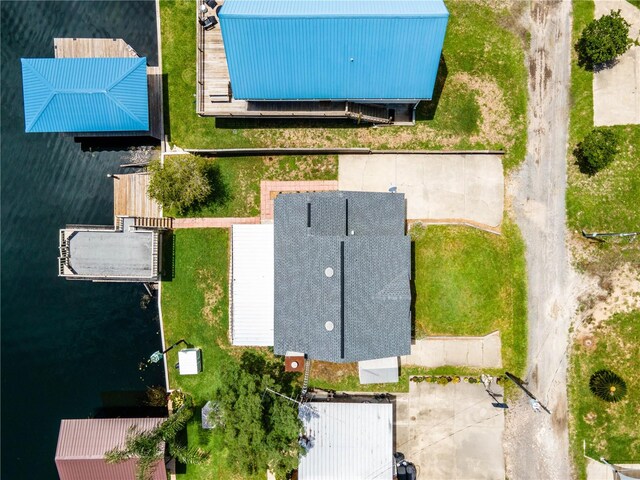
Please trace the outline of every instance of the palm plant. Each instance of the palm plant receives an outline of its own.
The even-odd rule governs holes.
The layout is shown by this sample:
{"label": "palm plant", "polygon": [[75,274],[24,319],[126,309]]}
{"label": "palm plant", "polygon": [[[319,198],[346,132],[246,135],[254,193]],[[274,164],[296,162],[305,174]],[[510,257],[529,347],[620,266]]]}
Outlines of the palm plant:
{"label": "palm plant", "polygon": [[603,400],[610,402],[618,402],[626,395],[626,382],[620,377],[614,373],[608,370],[599,370],[592,375],[589,383],[590,389],[594,395]]}
{"label": "palm plant", "polygon": [[157,461],[163,459],[165,454],[162,444],[164,443],[170,456],[185,464],[195,464],[200,463],[207,457],[206,453],[197,448],[189,448],[181,444],[176,437],[182,431],[193,414],[192,408],[185,406],[178,410],[153,429],[148,431],[142,431],[135,425],[131,426],[128,430],[124,446],[119,448],[115,448],[105,453],[105,459],[107,463],[120,463],[129,459],[137,459],[136,480],[149,480],[153,474]]}

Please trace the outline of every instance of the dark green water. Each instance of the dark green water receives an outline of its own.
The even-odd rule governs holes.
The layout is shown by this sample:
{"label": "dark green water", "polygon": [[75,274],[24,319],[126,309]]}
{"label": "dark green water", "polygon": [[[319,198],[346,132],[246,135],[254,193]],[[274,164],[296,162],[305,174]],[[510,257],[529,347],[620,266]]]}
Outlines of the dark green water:
{"label": "dark green water", "polygon": [[12,2],[2,0],[1,5],[1,30],[1,266],[1,414],[1,476],[3,480],[57,478],[54,459],[59,423],[61,418],[85,418],[98,415],[104,392],[144,390],[146,385],[161,384],[163,376],[159,365],[140,373],[138,363],[160,347],[157,311],[153,302],[145,311],[139,304],[145,289],[138,285],[71,282],[57,277],[58,230],[67,223],[112,224],[112,186],[105,174],[118,171],[118,166],[130,157],[127,151],[83,153],[73,139],[53,134],[24,134],[24,125],[20,65],[20,57],[53,57],[53,37],[122,37],[153,65],[157,64],[155,3],[138,1]]}

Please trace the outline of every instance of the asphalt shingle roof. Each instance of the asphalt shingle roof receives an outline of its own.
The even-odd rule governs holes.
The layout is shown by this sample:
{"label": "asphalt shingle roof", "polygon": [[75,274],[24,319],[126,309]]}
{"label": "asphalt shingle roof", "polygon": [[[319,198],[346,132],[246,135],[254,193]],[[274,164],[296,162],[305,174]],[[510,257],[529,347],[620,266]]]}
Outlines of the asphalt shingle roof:
{"label": "asphalt shingle roof", "polygon": [[402,194],[358,192],[320,192],[312,193],[279,195],[275,201],[274,227],[275,243],[275,296],[274,349],[276,354],[284,354],[288,351],[304,352],[313,359],[337,362],[350,362],[409,354],[411,334],[410,302],[410,272],[411,265],[410,238],[404,234],[405,200]]}

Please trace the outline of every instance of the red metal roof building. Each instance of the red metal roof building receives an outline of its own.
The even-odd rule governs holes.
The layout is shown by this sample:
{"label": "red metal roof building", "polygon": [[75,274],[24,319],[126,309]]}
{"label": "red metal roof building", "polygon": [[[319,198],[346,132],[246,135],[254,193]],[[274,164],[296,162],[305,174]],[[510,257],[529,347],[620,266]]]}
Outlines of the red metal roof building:
{"label": "red metal roof building", "polygon": [[[108,464],[104,459],[105,453],[114,448],[123,446],[126,438],[127,431],[131,425],[136,425],[143,431],[150,430],[166,419],[160,418],[117,418],[113,419],[83,419],[61,420],[55,460],[60,480],[135,480],[136,462],[134,458],[118,464]],[[157,463],[151,478],[155,480],[167,480],[166,468],[162,459]]]}

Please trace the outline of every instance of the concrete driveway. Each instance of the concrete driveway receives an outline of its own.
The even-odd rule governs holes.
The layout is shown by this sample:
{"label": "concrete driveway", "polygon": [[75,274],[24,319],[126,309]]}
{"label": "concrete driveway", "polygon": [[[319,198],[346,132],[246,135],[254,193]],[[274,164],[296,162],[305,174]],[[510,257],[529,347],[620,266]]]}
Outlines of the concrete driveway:
{"label": "concrete driveway", "polygon": [[[619,57],[615,65],[595,72],[593,82],[594,124],[600,126],[635,124],[640,124],[640,46],[632,46],[627,52]],[[611,10],[620,10],[622,17],[630,23],[629,37],[634,40],[638,39],[640,30],[640,10],[624,0],[596,0],[595,5],[595,17],[599,18],[604,15],[609,14]]]}
{"label": "concrete driveway", "polygon": [[[444,386],[424,382],[420,383],[410,382],[410,390],[408,394],[396,396],[394,450],[402,452],[407,460],[417,465],[418,478],[433,480],[459,480],[504,479],[505,475],[502,441],[504,425],[504,410],[491,405],[493,401],[485,391],[482,384],[450,383]],[[502,394],[502,388],[492,384],[492,392]]]}
{"label": "concrete driveway", "polygon": [[456,223],[463,223],[467,221],[493,227],[500,225],[503,216],[504,198],[504,180],[501,159],[496,155],[451,154],[441,155],[399,154],[376,154],[372,155],[340,155],[339,160],[339,189],[346,191],[388,191],[391,186],[397,186],[397,191],[405,194],[407,201],[407,220],[427,220]]}

